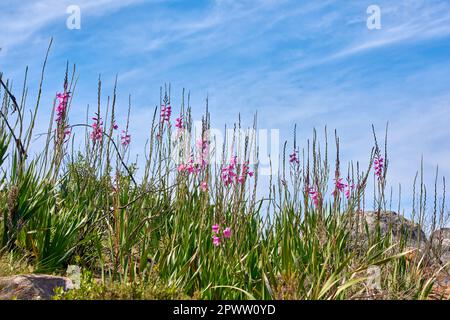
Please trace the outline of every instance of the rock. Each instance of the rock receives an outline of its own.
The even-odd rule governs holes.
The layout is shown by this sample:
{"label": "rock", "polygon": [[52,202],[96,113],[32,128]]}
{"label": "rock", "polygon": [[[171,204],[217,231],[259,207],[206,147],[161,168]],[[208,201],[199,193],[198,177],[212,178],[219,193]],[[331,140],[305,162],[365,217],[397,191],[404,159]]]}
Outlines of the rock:
{"label": "rock", "polygon": [[46,300],[50,299],[54,294],[54,289],[58,287],[62,287],[64,291],[73,289],[73,283],[69,278],[55,276],[34,274],[30,274],[28,275],[17,275],[0,278],[0,300],[18,299],[23,300],[38,300],[42,299]]}
{"label": "rock", "polygon": [[[419,225],[414,223],[393,211],[387,211],[383,212],[380,212],[380,218],[379,220],[381,235],[385,236],[391,233],[394,241],[399,241],[402,237],[407,240],[406,242],[408,247],[414,247],[425,248],[427,241],[427,237]],[[367,211],[365,212],[361,212],[354,218],[359,225],[353,229],[358,230],[358,234],[367,240],[366,227],[366,223],[370,235],[376,231],[377,225],[378,215],[376,211]]]}
{"label": "rock", "polygon": [[450,267],[450,228],[443,228],[433,232],[430,238],[432,239],[432,245],[434,253],[440,258],[442,264],[449,264]]}

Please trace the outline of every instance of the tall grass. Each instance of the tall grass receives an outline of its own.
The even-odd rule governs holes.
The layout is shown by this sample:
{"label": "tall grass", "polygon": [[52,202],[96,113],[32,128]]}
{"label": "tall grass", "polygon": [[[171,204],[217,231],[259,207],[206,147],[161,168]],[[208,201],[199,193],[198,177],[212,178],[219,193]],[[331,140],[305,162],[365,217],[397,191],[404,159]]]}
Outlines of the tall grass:
{"label": "tall grass", "polygon": [[[184,92],[181,106],[172,111],[183,118],[183,131],[174,127],[173,115],[169,123],[160,117],[170,103],[170,87],[162,88],[160,102],[149,125],[144,165],[139,169],[135,163],[129,161],[130,147],[115,129],[116,119],[116,86],[106,105],[102,104],[102,83],[99,77],[96,111],[87,110],[86,123],[74,124],[69,121],[70,106],[76,90],[75,66],[71,71],[67,68],[61,92],[70,95],[61,119],[55,122],[56,114],[52,112],[43,148],[33,159],[29,153],[37,113],[41,103],[42,78],[36,103],[27,117],[27,78],[24,83],[20,101],[16,99],[11,83],[1,77],[2,106],[0,116],[0,205],[2,212],[1,236],[3,254],[23,257],[39,272],[63,272],[68,264],[78,264],[105,282],[132,284],[164,283],[167,288],[175,288],[190,297],[206,299],[343,299],[375,297],[388,298],[427,298],[436,276],[423,262],[407,259],[411,250],[405,237],[400,240],[361,228],[360,214],[366,207],[368,184],[374,183],[374,208],[379,214],[387,209],[389,201],[385,193],[388,167],[387,147],[379,146],[374,129],[374,147],[367,167],[352,163],[344,170],[340,162],[339,139],[335,134],[336,160],[329,159],[328,132],[322,148],[315,132],[302,151],[297,153],[297,162],[285,159],[290,150],[285,143],[280,170],[273,173],[265,198],[259,198],[256,191],[259,177],[258,162],[246,168],[246,161],[252,163],[258,157],[256,136],[242,133],[240,121],[234,125],[234,134],[227,136],[225,145],[217,145],[208,133],[211,125],[208,108],[203,116],[201,138],[209,147],[209,153],[202,159],[202,147],[195,146],[191,105]],[[235,154],[240,161],[236,166],[236,175],[245,177],[240,183],[224,184],[222,169]],[[445,192],[441,203],[435,189],[433,228],[445,224]],[[367,287],[367,269],[375,264],[381,267],[381,291]],[[195,173],[177,169],[180,163],[187,163],[191,154],[204,162]],[[421,178],[418,217],[423,225],[426,214],[426,189]],[[384,155],[383,175],[373,180],[372,164],[375,158]],[[334,186],[340,177],[354,185],[347,197]],[[211,227],[216,224],[220,226],[220,245],[214,246]],[[75,149],[74,132],[84,134],[84,148]],[[92,140],[90,133],[100,127],[100,137]],[[220,164],[211,163],[209,155],[219,155]],[[230,227],[231,235],[228,239],[222,233],[225,227]],[[294,134],[293,149],[300,151]],[[127,133],[130,124],[128,119],[123,128]],[[316,201],[311,196],[311,190],[315,191]],[[364,239],[357,236],[358,232],[363,233]],[[254,175],[245,175],[250,169]]]}

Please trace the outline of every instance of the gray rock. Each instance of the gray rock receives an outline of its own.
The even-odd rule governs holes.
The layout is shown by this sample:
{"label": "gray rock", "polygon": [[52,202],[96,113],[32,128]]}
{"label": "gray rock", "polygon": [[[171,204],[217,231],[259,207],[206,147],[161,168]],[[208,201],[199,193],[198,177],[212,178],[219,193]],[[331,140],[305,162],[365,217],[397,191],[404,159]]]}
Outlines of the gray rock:
{"label": "gray rock", "polygon": [[[394,241],[398,241],[403,238],[405,239],[408,247],[417,247],[424,248],[427,242],[427,238],[420,225],[416,224],[393,211],[386,211],[384,212],[380,212],[379,221],[380,231],[382,236],[386,236],[390,233]],[[378,215],[376,211],[367,211],[365,212],[360,212],[354,219],[358,226],[353,229],[358,231],[358,234],[364,238],[367,238],[366,227],[366,223],[369,234],[373,234],[377,230],[378,220]],[[353,233],[357,233],[354,230]]]}
{"label": "gray rock", "polygon": [[58,287],[62,287],[64,291],[73,289],[73,283],[69,278],[55,276],[34,274],[30,274],[28,275],[17,275],[0,278],[0,300],[20,299],[21,300],[39,300],[41,299],[46,300],[50,299],[54,294],[54,289]]}

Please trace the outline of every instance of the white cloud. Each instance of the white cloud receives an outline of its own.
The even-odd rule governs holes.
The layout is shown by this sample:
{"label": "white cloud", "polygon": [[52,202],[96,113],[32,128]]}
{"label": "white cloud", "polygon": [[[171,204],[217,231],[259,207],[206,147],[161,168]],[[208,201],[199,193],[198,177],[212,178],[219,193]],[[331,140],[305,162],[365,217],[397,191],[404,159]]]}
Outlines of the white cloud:
{"label": "white cloud", "polygon": [[2,22],[2,31],[0,34],[0,46],[6,50],[18,44],[21,44],[29,40],[43,28],[51,23],[60,19],[65,27],[65,20],[68,16],[66,10],[69,5],[77,5],[81,7],[82,15],[102,16],[116,10],[145,1],[146,0],[123,0],[119,1],[109,0],[98,0],[94,1],[84,0],[71,1],[67,0],[41,0],[37,1],[31,0],[24,0],[19,2],[15,1],[11,1],[3,2],[0,6],[0,19]]}

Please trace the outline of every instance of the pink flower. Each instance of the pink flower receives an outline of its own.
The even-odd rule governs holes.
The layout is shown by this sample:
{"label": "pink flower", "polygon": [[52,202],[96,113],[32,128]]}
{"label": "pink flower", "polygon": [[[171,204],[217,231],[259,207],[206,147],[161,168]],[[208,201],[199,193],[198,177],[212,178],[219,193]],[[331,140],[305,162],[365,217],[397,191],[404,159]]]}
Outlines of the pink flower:
{"label": "pink flower", "polygon": [[347,199],[349,199],[351,194],[351,192],[350,188],[347,188],[345,191],[345,195]]}
{"label": "pink flower", "polygon": [[224,229],[223,233],[225,238],[230,238],[231,236],[231,231],[230,227],[228,227]]}
{"label": "pink flower", "polygon": [[231,159],[230,164],[222,168],[221,177],[223,182],[225,186],[232,184],[235,179],[238,180],[237,175],[235,171],[237,162],[237,156],[233,156]]}
{"label": "pink flower", "polygon": [[206,181],[202,181],[204,182],[201,182],[200,187],[201,191],[206,192],[208,189],[208,185]]}
{"label": "pink flower", "polygon": [[225,186],[227,186],[233,183],[235,176],[236,178],[236,174],[234,171],[235,168],[234,165],[230,164],[222,169],[221,177]]}
{"label": "pink flower", "polygon": [[292,154],[289,155],[290,159],[289,161],[290,163],[294,163],[299,164],[299,161],[297,155],[298,151],[294,150]]}
{"label": "pink flower", "polygon": [[102,134],[103,130],[102,126],[97,124],[98,123],[93,123],[92,126],[93,130],[90,135],[90,138],[95,141],[101,141],[102,139]]}
{"label": "pink flower", "polygon": [[181,116],[177,118],[176,117],[175,123],[175,127],[179,129],[180,131],[183,127],[183,123],[182,116]]}
{"label": "pink flower", "polygon": [[192,155],[191,155],[187,164],[186,169],[189,174],[196,174],[200,172],[200,169],[196,163],[194,163],[194,160]]}
{"label": "pink flower", "polygon": [[92,129],[94,130],[90,133],[90,137],[94,142],[97,141],[101,141],[103,136],[103,126],[102,128],[103,123],[101,117],[98,116],[98,114],[96,114],[96,117],[94,117],[91,119],[95,121],[92,125]]}
{"label": "pink flower", "polygon": [[215,224],[213,225],[212,226],[212,231],[215,235],[216,234],[219,232],[219,227],[220,229],[219,225]]}
{"label": "pink flower", "polygon": [[116,130],[118,129],[118,126],[115,122],[113,125],[113,129]]}
{"label": "pink flower", "polygon": [[161,118],[161,122],[170,122],[170,117],[172,112],[171,110],[171,106],[169,105],[162,105],[161,108],[161,114],[160,112]]}
{"label": "pink flower", "polygon": [[198,151],[199,157],[198,161],[197,161],[201,168],[203,168],[208,164],[209,148],[209,144],[207,140],[200,139],[196,142],[196,146]]}
{"label": "pink flower", "polygon": [[342,182],[342,178],[340,178],[336,180],[336,189],[341,192],[343,192],[345,188],[346,186],[347,188],[347,185],[343,183]]}
{"label": "pink flower", "polygon": [[193,155],[191,155],[187,163],[178,165],[178,172],[186,171],[189,174],[197,174],[205,167],[207,163],[205,159],[200,159],[200,161],[194,161]]}
{"label": "pink flower", "polygon": [[131,136],[126,131],[122,130],[121,140],[121,144],[124,146],[126,146],[130,144],[131,140]]}
{"label": "pink flower", "polygon": [[237,173],[237,156],[233,156],[230,161],[230,164],[223,167],[222,170],[221,174],[221,178],[225,186],[227,186],[231,184],[233,184],[233,182],[240,183],[240,184],[245,183],[247,177],[253,177],[254,173],[253,172],[249,170],[249,166],[248,161],[242,165],[242,169],[239,175]]}
{"label": "pink flower", "polygon": [[383,171],[384,165],[384,160],[381,156],[377,155],[374,159],[374,167],[375,175],[379,178],[377,179],[381,179]]}
{"label": "pink flower", "polygon": [[56,110],[56,121],[58,124],[62,122],[65,115],[67,108],[68,100],[70,97],[70,93],[68,92],[64,92],[66,93],[58,93],[56,96],[59,101],[58,105],[55,110]]}
{"label": "pink flower", "polygon": [[[351,195],[351,191],[355,188],[354,184],[346,184],[342,182],[342,178],[338,178],[336,181],[336,189],[334,195],[336,196],[337,194],[335,193],[339,192],[343,192],[346,198],[349,199]],[[348,183],[350,183],[349,180]]]}
{"label": "pink flower", "polygon": [[213,245],[217,247],[218,246],[220,245],[220,238],[218,236],[214,236],[212,237],[213,239]]}
{"label": "pink flower", "polygon": [[310,188],[309,193],[310,196],[315,206],[318,206],[319,200],[319,193],[316,189],[312,188]]}
{"label": "pink flower", "polygon": [[354,184],[350,184],[352,185],[346,185],[345,195],[347,199],[349,199],[351,195],[351,192],[354,188],[355,187]]}
{"label": "pink flower", "polygon": [[59,103],[62,103],[67,104],[68,100],[70,97],[70,92],[67,92],[63,93],[58,93],[56,96],[59,101]]}
{"label": "pink flower", "polygon": [[244,165],[243,163],[241,175],[237,178],[237,182],[242,184],[243,183],[246,181],[247,176],[251,177],[253,176],[253,172],[251,171],[249,171],[248,160]]}

